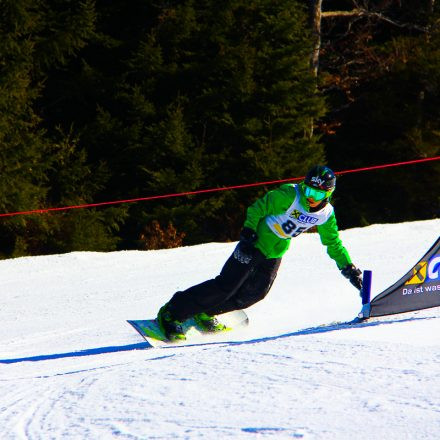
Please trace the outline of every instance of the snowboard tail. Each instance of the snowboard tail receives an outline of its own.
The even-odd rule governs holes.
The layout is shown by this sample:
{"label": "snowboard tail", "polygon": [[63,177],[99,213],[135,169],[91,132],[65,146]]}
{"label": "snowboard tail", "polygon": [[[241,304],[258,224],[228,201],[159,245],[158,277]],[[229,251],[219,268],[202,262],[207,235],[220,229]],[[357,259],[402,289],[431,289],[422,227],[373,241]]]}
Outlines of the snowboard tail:
{"label": "snowboard tail", "polygon": [[207,332],[199,326],[193,318],[186,320],[183,324],[183,328],[186,335],[186,340],[180,340],[172,341],[168,340],[155,319],[145,320],[128,320],[127,322],[153,347],[168,345],[181,345],[193,343],[199,340],[206,340],[206,336],[215,336],[248,325],[249,320],[246,314],[242,309],[237,311],[229,312],[218,316],[219,321],[225,325],[224,331],[211,332]]}

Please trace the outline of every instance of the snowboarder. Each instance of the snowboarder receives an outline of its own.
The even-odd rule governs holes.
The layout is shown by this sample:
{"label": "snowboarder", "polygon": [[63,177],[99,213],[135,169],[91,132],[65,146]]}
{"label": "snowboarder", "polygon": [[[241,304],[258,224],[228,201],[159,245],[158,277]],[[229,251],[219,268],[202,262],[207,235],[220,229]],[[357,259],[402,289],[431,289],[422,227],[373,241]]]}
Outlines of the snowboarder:
{"label": "snowboarder", "polygon": [[322,244],[326,246],[328,255],[334,260],[344,276],[358,289],[362,288],[361,271],[353,265],[350,256],[340,239],[333,207],[329,201],[335,188],[336,178],[332,170],[325,166],[316,165],[307,174],[304,181],[298,184],[284,184],[259,199],[248,208],[247,215],[237,246],[217,277],[176,293],[159,311],[157,321],[161,329],[169,340],[185,339],[182,323],[192,316],[200,327],[208,331],[221,331],[225,327],[216,319],[216,315],[239,309],[244,309],[263,299],[269,291],[273,283],[280,265],[282,257],[289,247],[291,239],[313,226],[317,226]]}

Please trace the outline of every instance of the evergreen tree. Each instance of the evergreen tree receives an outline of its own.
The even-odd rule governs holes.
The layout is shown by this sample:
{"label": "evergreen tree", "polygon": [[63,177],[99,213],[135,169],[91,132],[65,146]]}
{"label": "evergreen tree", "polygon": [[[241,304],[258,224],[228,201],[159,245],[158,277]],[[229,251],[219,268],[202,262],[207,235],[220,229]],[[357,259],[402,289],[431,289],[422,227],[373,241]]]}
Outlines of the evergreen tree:
{"label": "evergreen tree", "polygon": [[[35,28],[35,24],[39,19],[39,14],[31,6],[31,1],[25,0],[9,1],[3,0],[1,5],[0,24],[0,165],[1,172],[0,187],[0,212],[27,210],[38,208],[45,199],[47,184],[46,172],[50,166],[46,159],[50,149],[40,125],[40,119],[31,106],[40,91],[41,86],[33,81],[33,60],[34,42],[28,38]],[[0,252],[7,255],[26,253],[27,232],[33,233],[45,226],[39,219],[21,219],[0,220]]]}
{"label": "evergreen tree", "polygon": [[[70,135],[60,136],[60,132],[43,123],[44,110],[39,112],[37,102],[44,90],[44,82],[51,68],[63,65],[85,45],[85,40],[93,28],[93,2],[85,1],[73,6],[68,1],[56,1],[2,0],[0,20],[0,165],[2,172],[0,187],[0,212],[27,211],[53,205],[58,202],[78,203],[91,200],[93,193],[99,190],[103,181],[102,175],[96,175],[87,163],[84,151],[77,148]],[[104,213],[93,213],[57,215],[38,215],[14,217],[0,222],[0,253],[5,256],[97,248],[102,249],[114,248],[116,239],[112,230],[124,214],[111,210]]]}
{"label": "evergreen tree", "polygon": [[[98,100],[97,118],[84,131],[84,138],[94,158],[105,157],[113,175],[109,187],[112,197],[120,193],[132,197],[176,192],[269,179],[285,178],[303,173],[312,163],[324,161],[323,150],[316,137],[308,138],[310,120],[324,114],[324,105],[316,90],[316,84],[309,67],[311,41],[307,26],[306,10],[300,2],[259,0],[251,3],[239,0],[218,3],[211,0],[157,2],[149,9],[137,4],[131,9],[130,28],[112,29],[100,39],[105,58],[113,56],[113,66],[98,74],[99,66],[88,67],[95,72],[91,76],[105,92]],[[214,197],[173,200],[134,206],[130,210],[130,220],[123,232],[127,236],[126,246],[135,243],[144,225],[158,220],[163,228],[170,222],[186,234],[185,243],[192,243],[204,240],[236,238],[236,233],[243,219],[244,208],[256,196],[255,192],[218,194]],[[129,9],[119,2],[111,7],[126,18]],[[124,60],[116,56],[127,51],[131,54]],[[98,31],[104,29],[98,22]]]}

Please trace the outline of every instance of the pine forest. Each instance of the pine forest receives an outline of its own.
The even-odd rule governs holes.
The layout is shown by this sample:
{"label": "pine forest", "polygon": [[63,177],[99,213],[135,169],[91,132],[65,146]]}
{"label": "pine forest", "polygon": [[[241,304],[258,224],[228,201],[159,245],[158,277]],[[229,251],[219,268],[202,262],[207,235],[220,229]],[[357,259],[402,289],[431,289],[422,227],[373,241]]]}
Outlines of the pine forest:
{"label": "pine forest", "polygon": [[[440,4],[434,0],[63,0],[0,0],[0,214],[182,193],[300,177],[314,164],[326,164],[336,172],[440,156]],[[4,217],[0,218],[0,258],[77,251],[108,251],[122,249],[158,249],[215,241],[237,241],[249,204],[274,186],[268,185],[136,202]],[[440,215],[440,160],[339,176],[333,202],[341,229],[368,225],[436,218]]]}

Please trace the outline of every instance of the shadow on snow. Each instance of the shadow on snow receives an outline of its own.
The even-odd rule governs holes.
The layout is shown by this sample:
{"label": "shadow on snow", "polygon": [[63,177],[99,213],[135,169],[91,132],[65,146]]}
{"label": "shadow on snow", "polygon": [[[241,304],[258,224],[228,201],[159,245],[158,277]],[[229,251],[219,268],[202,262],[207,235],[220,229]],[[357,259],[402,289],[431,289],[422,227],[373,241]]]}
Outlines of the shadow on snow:
{"label": "shadow on snow", "polygon": [[414,317],[394,319],[372,318],[375,319],[370,321],[350,322],[340,322],[321,325],[309,328],[302,329],[297,331],[275,336],[265,337],[252,340],[231,342],[230,345],[238,345],[249,344],[272,341],[285,338],[300,336],[319,334],[330,332],[345,330],[360,329],[358,328],[373,327],[383,325],[388,325],[398,323],[410,322],[437,318],[437,316],[427,316],[423,317]]}
{"label": "shadow on snow", "polygon": [[[325,333],[337,331],[354,329],[399,323],[431,319],[438,318],[435,316],[427,316],[425,317],[414,317],[395,319],[387,319],[379,318],[379,320],[352,323],[348,322],[336,323],[332,323],[304,329],[280,335],[247,340],[248,341],[215,341],[187,344],[185,346],[173,345],[160,348],[181,348],[190,346],[213,345],[224,345],[231,346],[267,342],[285,338]],[[102,347],[64,353],[41,355],[11,359],[0,359],[0,364],[11,364],[23,362],[35,362],[68,358],[72,358],[136,350],[151,348],[151,344],[145,343],[130,344],[128,345]]]}
{"label": "shadow on snow", "polygon": [[112,353],[119,352],[130,351],[140,349],[150,348],[151,347],[146,341],[145,343],[141,343],[119,346],[112,346],[96,348],[87,349],[85,350],[62,353],[43,355],[39,355],[30,357],[26,357],[13,359],[0,359],[0,364],[10,364],[24,362],[35,362],[49,360],[53,360],[67,358],[88,356]]}

